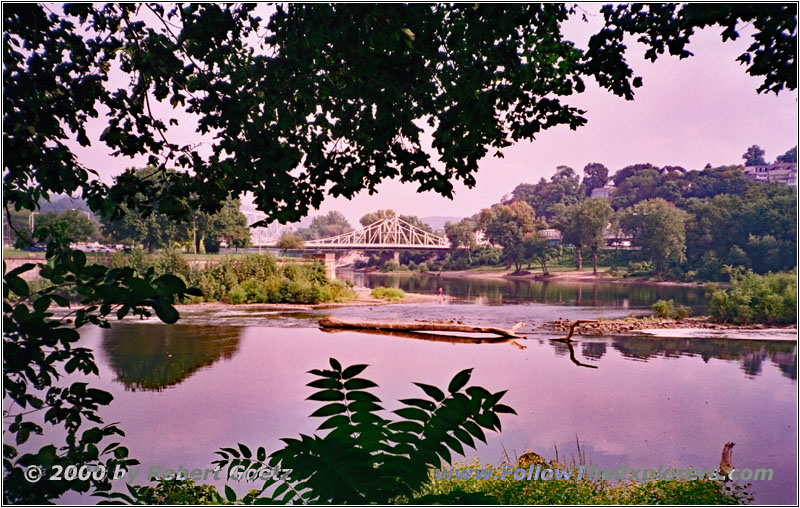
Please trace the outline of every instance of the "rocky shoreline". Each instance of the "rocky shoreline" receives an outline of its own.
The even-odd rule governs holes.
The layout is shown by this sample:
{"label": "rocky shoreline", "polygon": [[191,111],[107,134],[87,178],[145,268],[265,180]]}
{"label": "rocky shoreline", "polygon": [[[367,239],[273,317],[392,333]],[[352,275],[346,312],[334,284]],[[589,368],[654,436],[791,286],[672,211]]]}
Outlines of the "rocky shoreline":
{"label": "rocky shoreline", "polygon": [[[642,318],[629,318],[613,320],[607,320],[599,319],[593,322],[582,322],[576,328],[574,334],[579,335],[610,335],[631,334],[642,330],[661,329],[697,329],[720,330],[759,330],[774,329],[778,327],[761,324],[747,325],[741,325],[718,323],[712,322],[709,316],[697,316],[678,320],[674,319],[646,317]],[[537,329],[552,331],[567,332],[574,321],[561,319],[541,324]],[[785,330],[797,330],[796,325],[779,328]]]}

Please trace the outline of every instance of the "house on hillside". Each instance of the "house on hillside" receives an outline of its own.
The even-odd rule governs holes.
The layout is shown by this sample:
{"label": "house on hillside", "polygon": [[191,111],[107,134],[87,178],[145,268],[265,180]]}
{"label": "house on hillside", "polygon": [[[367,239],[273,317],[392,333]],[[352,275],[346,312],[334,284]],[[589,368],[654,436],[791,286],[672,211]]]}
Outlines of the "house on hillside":
{"label": "house on hillside", "polygon": [[744,172],[747,177],[752,180],[771,183],[774,182],[781,183],[792,186],[797,186],[797,163],[791,162],[776,163],[761,165],[746,166]]}
{"label": "house on hillside", "polygon": [[599,198],[610,199],[614,189],[614,185],[613,181],[609,181],[604,187],[600,187],[592,189],[590,196],[592,198]]}

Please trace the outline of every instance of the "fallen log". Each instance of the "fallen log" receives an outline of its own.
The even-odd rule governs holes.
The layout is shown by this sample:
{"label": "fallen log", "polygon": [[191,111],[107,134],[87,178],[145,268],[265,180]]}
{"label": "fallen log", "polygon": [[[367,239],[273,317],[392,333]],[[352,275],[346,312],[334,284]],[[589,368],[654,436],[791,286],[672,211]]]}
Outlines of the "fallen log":
{"label": "fallen log", "polygon": [[392,322],[356,322],[346,321],[334,318],[324,318],[319,321],[320,328],[328,328],[362,330],[400,331],[415,332],[427,331],[448,332],[473,333],[482,333],[493,334],[508,338],[523,338],[515,332],[525,325],[525,323],[517,323],[510,330],[494,327],[487,327],[447,323],[414,323]]}

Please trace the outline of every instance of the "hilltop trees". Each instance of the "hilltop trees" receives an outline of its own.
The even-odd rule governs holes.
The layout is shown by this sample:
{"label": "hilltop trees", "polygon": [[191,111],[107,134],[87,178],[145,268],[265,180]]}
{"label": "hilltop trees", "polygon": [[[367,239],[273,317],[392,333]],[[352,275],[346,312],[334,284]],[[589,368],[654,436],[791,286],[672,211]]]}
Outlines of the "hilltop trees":
{"label": "hilltop trees", "polygon": [[555,173],[549,181],[543,178],[536,184],[520,184],[512,192],[510,197],[504,201],[504,205],[516,202],[524,202],[533,208],[535,215],[550,220],[553,216],[554,205],[561,204],[570,205],[578,202],[583,196],[579,180],[573,169],[567,166],[558,166]]}
{"label": "hilltop trees", "polygon": [[585,165],[584,170],[583,187],[585,188],[586,196],[590,196],[593,189],[605,187],[609,180],[609,171],[607,167],[600,163],[595,162]]}
{"label": "hilltop trees", "polygon": [[747,151],[741,156],[745,161],[746,166],[758,165],[762,165],[766,164],[766,160],[764,159],[765,151],[759,145],[753,145],[747,149]]}
{"label": "hilltop trees", "polygon": [[797,162],[797,145],[784,154],[777,157],[776,162],[783,163]]}

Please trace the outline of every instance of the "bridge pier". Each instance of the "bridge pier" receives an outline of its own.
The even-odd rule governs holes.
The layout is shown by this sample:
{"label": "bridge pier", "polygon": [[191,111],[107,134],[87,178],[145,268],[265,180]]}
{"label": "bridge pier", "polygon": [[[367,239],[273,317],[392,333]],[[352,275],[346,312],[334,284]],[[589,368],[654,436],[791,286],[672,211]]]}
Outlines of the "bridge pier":
{"label": "bridge pier", "polygon": [[400,252],[398,251],[394,251],[393,255],[393,259],[395,263],[400,264]]}
{"label": "bridge pier", "polygon": [[319,254],[307,254],[302,257],[317,259],[323,262],[325,267],[326,275],[330,281],[336,279],[336,274],[335,270],[336,264],[336,257],[335,253],[323,253]]}

